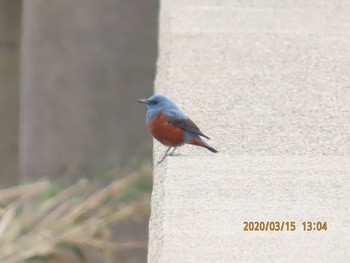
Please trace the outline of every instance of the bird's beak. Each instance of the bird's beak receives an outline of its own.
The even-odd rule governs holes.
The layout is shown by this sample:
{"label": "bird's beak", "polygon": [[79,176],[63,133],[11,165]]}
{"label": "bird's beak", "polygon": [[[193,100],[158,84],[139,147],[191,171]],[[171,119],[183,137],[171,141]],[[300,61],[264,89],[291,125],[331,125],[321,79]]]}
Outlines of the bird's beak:
{"label": "bird's beak", "polygon": [[148,100],[146,99],[138,99],[137,102],[141,103],[148,104]]}

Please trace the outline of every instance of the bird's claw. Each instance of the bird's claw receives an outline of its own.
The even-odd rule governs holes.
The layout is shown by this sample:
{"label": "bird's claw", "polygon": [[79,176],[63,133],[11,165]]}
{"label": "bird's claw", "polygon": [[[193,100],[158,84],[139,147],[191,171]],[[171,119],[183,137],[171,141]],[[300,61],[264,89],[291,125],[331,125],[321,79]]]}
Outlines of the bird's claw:
{"label": "bird's claw", "polygon": [[166,159],[166,157],[171,156],[179,156],[180,154],[175,152],[176,148],[176,147],[169,153],[168,153],[170,149],[170,146],[164,155],[161,159],[156,165],[156,166],[158,165]]}

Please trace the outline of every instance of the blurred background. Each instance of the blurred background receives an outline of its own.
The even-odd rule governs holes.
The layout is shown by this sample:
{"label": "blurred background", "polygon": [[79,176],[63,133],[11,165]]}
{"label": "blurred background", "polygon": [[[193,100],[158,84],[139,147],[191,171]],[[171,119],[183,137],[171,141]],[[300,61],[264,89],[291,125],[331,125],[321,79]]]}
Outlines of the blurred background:
{"label": "blurred background", "polygon": [[[158,0],[0,0],[0,116],[1,120],[0,139],[0,187],[4,189],[26,183],[33,183],[45,179],[52,184],[62,187],[78,182],[81,178],[86,178],[105,186],[117,177],[123,178],[130,174],[141,173],[151,180],[151,148],[152,142],[145,125],[145,108],[136,103],[136,99],[148,97],[152,93],[157,55]],[[113,227],[112,239],[147,242],[147,234],[149,210],[145,209],[141,214],[120,222]],[[146,262],[147,249],[139,245],[139,248],[118,255],[118,260],[110,262]],[[136,193],[140,187],[145,194],[142,199],[148,199],[152,184],[142,176],[142,182],[136,185]],[[51,185],[44,191],[51,191],[50,199],[62,190],[53,191]],[[1,234],[5,235],[7,231],[0,228],[0,245]],[[23,197],[23,193],[11,201],[16,201]],[[7,207],[2,203],[3,217]],[[107,262],[102,259],[98,262]]]}

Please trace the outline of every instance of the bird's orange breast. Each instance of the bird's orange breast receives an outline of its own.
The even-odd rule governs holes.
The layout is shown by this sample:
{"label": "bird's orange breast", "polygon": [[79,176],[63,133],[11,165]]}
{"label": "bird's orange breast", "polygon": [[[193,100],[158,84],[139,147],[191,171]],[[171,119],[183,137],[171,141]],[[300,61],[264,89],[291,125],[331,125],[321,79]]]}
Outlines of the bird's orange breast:
{"label": "bird's orange breast", "polygon": [[184,130],[173,125],[168,122],[168,119],[166,115],[162,113],[159,113],[153,120],[148,123],[148,127],[151,133],[154,137],[156,139],[163,144],[168,146],[172,146],[173,147],[182,145],[184,142]]}

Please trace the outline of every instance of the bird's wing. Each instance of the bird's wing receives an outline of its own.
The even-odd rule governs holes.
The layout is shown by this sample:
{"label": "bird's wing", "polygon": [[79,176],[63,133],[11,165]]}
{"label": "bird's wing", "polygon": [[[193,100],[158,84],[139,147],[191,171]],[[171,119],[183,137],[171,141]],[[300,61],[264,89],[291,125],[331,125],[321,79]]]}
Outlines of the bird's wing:
{"label": "bird's wing", "polygon": [[208,139],[211,139],[202,132],[201,132],[197,125],[190,119],[188,117],[184,119],[179,118],[175,116],[168,116],[168,122],[173,125],[184,130],[193,134],[202,136]]}

